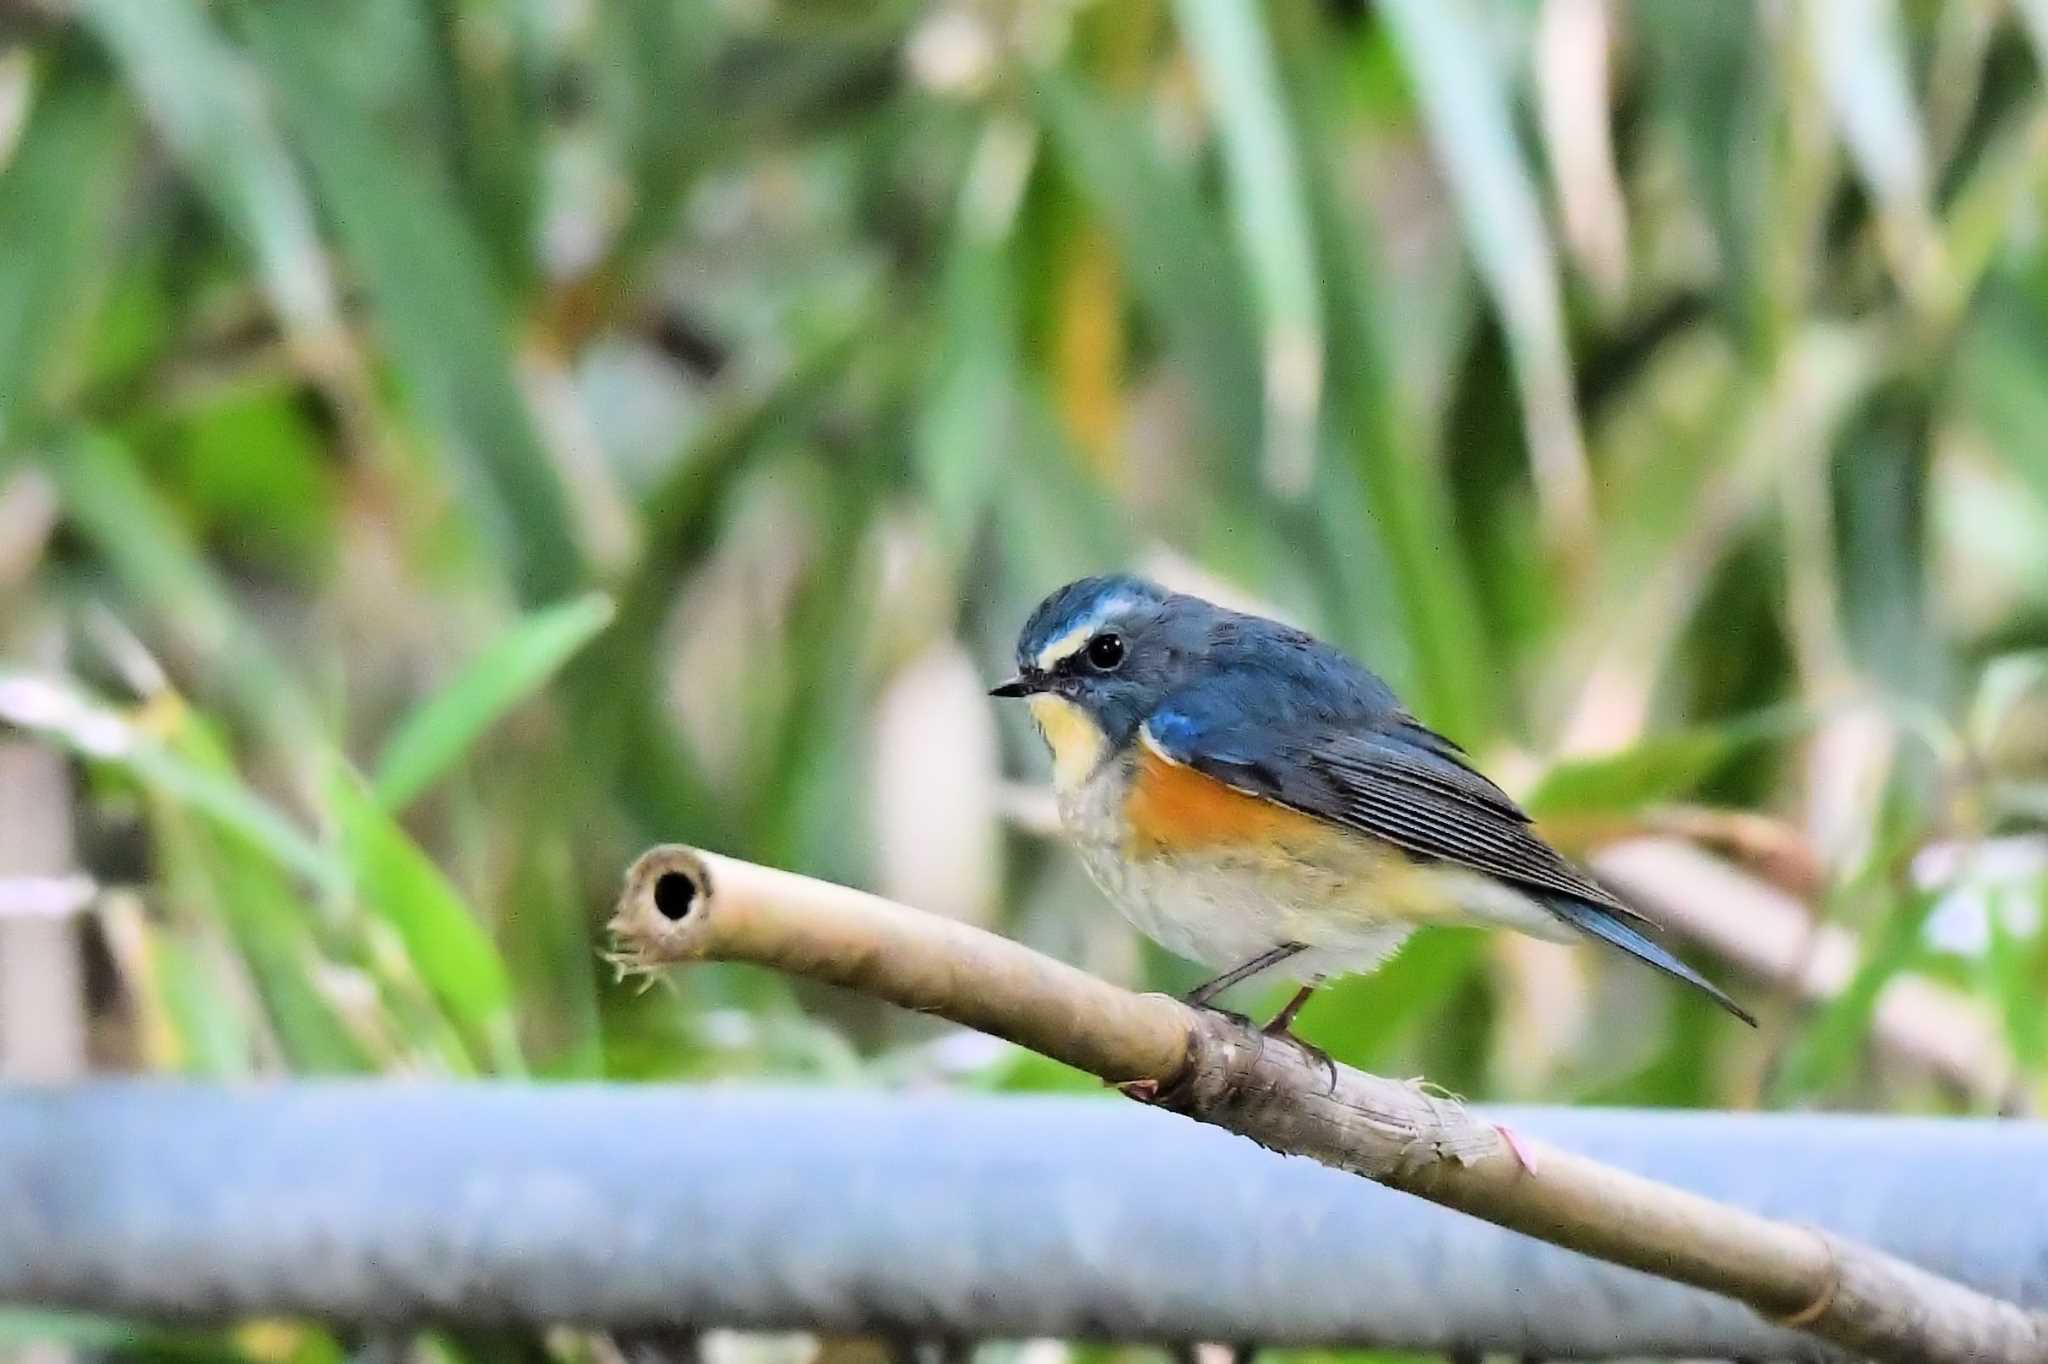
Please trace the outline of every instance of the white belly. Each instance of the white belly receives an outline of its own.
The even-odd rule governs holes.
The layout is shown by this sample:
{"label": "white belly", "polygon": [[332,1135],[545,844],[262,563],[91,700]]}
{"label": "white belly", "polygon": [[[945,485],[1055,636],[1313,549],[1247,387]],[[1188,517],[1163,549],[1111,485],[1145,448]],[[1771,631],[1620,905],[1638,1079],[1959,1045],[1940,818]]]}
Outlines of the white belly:
{"label": "white belly", "polygon": [[[1132,764],[1112,757],[1085,780],[1057,792],[1062,821],[1089,873],[1125,917],[1141,932],[1176,954],[1218,969],[1232,968],[1284,943],[1303,943],[1309,949],[1272,968],[1272,975],[1306,981],[1371,971],[1392,954],[1418,925],[1431,922],[1505,925],[1542,937],[1568,941],[1574,936],[1561,920],[1517,891],[1480,874],[1446,866],[1398,868],[1399,886],[1364,872],[1369,853],[1347,868],[1280,855],[1249,856],[1209,851],[1133,859],[1127,856],[1123,810]],[[1415,894],[1417,881],[1427,881],[1427,894]]]}

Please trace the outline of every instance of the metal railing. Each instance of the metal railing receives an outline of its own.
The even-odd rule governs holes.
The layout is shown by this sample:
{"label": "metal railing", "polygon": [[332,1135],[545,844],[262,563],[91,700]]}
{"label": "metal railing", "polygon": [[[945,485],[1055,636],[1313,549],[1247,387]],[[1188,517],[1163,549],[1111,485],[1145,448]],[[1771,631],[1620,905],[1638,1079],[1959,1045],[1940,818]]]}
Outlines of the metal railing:
{"label": "metal railing", "polygon": [[[1040,1337],[1378,1346],[1452,1353],[1817,1358],[1818,1345],[1727,1300],[1577,1256],[1207,1128],[1114,1100],[779,1090],[327,1083],[232,1089],[140,1082],[0,1092],[0,1301],[194,1322],[287,1314],[361,1325],[574,1323],[633,1331],[736,1327],[950,1339]],[[1839,1231],[2017,1303],[2048,1307],[2048,1123],[1524,1109],[1496,1113],[1521,1131],[1732,1203]]]}

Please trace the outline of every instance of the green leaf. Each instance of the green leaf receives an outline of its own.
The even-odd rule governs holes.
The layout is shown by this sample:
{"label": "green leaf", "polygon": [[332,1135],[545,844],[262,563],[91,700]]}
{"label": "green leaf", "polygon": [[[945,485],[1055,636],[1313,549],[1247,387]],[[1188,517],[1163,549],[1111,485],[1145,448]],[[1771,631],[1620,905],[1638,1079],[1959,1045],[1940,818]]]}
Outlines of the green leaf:
{"label": "green leaf", "polygon": [[[209,821],[161,790],[150,789],[149,820],[153,849],[160,866],[159,891],[175,920],[217,924],[239,953],[285,1058],[296,1071],[350,1074],[367,1069],[367,1056],[317,982],[322,956],[313,934],[315,918],[306,900],[263,850],[232,827]],[[223,1017],[217,953],[191,962],[192,973],[180,973],[173,953],[163,959],[165,998],[194,1067],[233,1063],[233,1023]]]}
{"label": "green leaf", "polygon": [[1513,356],[1535,484],[1548,528],[1563,546],[1590,530],[1590,484],[1567,341],[1557,255],[1546,226],[1536,179],[1517,140],[1509,100],[1513,85],[1495,58],[1492,39],[1471,0],[1389,0],[1381,9],[1411,77],[1454,196],[1478,272],[1494,302]]}
{"label": "green leaf", "polygon": [[274,310],[312,355],[345,342],[336,299],[308,197],[270,114],[258,75],[218,30],[196,0],[87,0],[80,11],[87,26],[108,46],[148,117],[231,230],[252,248]]}
{"label": "green leaf", "polygon": [[34,1344],[60,1344],[84,1351],[133,1354],[166,1358],[189,1353],[195,1357],[232,1358],[229,1345],[209,1335],[190,1331],[167,1330],[148,1323],[110,1316],[27,1307],[0,1308],[0,1347],[15,1349]]}
{"label": "green leaf", "polygon": [[44,466],[55,481],[65,513],[179,650],[199,662],[211,682],[281,745],[303,748],[319,730],[300,688],[242,612],[188,533],[146,480],[128,447],[108,435],[85,430],[71,435],[44,455]]}
{"label": "green leaf", "polygon": [[2048,67],[2048,0],[2015,0],[2013,8],[2034,50],[2038,64]]}
{"label": "green leaf", "polygon": [[[2048,881],[2038,880],[2028,885],[1985,889],[1985,910],[1990,926],[1990,941],[1983,972],[1989,992],[1998,1003],[2015,1059],[2026,1073],[2040,1074],[2048,1063],[2048,1015],[2039,1007],[2040,989],[2048,974],[2048,931],[2044,931],[2039,915]],[[2034,911],[2033,940],[2017,935],[2012,926],[2022,902]]]}
{"label": "green leaf", "polygon": [[1895,0],[1815,0],[1798,8],[1809,27],[1812,48],[1826,97],[1854,166],[1872,194],[1890,236],[1890,255],[1909,292],[1920,282],[1917,272],[1926,267],[1923,252],[1933,247],[1930,211],[1931,179],[1921,118],[1914,101],[1901,17]]}
{"label": "green leaf", "polygon": [[1722,264],[1723,306],[1741,333],[1753,342],[1764,335],[1773,305],[1767,291],[1765,218],[1774,169],[1769,126],[1782,98],[1778,83],[1759,77],[1766,65],[1754,6],[1702,4],[1695,0],[1641,0],[1631,14],[1650,66],[1645,88],[1661,107],[1662,121],[1675,127],[1695,192],[1703,203]]}
{"label": "green leaf", "polygon": [[1275,490],[1296,494],[1307,490],[1313,473],[1324,367],[1322,305],[1307,206],[1280,78],[1261,7],[1234,0],[1177,0],[1176,13],[1219,127],[1238,239],[1248,267],[1263,335],[1266,473]]}
{"label": "green leaf", "polygon": [[1683,796],[1698,788],[1719,769],[1764,743],[1786,737],[1809,721],[1801,711],[1787,707],[1716,725],[1659,733],[1621,752],[1588,759],[1561,762],[1550,768],[1523,803],[1538,818],[1572,814],[1622,813]]}
{"label": "green leaf", "polygon": [[[198,740],[189,721],[178,726],[175,744],[165,742],[67,684],[24,672],[0,669],[0,720],[52,739],[84,759],[118,769],[179,806],[193,810],[261,850],[279,868],[302,876],[317,888],[332,889],[339,885],[338,869],[332,858],[299,828],[241,782],[216,746]],[[192,756],[195,741],[200,757]]]}
{"label": "green leaf", "polygon": [[740,822],[710,788],[675,732],[672,716],[663,704],[662,661],[646,642],[661,637],[664,622],[688,573],[699,566],[714,540],[719,510],[742,477],[794,430],[801,430],[837,390],[854,358],[872,344],[874,316],[864,308],[810,336],[783,376],[765,392],[747,395],[707,424],[674,459],[669,476],[645,499],[645,554],[632,578],[621,586],[617,625],[567,671],[564,688],[575,710],[582,761],[620,797],[646,838],[675,838],[685,831],[697,842],[737,847]]}
{"label": "green leaf", "polygon": [[968,552],[1002,469],[1012,460],[1009,443],[1019,438],[1013,378],[1020,368],[1015,341],[1017,305],[1010,261],[1006,255],[1024,182],[1033,162],[1032,133],[1012,118],[999,116],[986,123],[960,193],[941,281],[936,361],[915,433],[914,454],[945,550],[957,560]]}
{"label": "green leaf", "polygon": [[1014,395],[1015,457],[997,464],[993,507],[1010,595],[1002,615],[1011,631],[1053,584],[1129,562],[1133,553],[1128,516],[1104,483],[1089,474],[1085,456],[1076,448],[1045,391],[1026,387]]}
{"label": "green leaf", "polygon": [[1784,1104],[1824,1092],[1843,1078],[1864,1050],[1880,998],[1891,981],[1923,956],[1923,927],[1940,901],[1940,892],[1895,886],[1895,869],[1904,865],[1905,851],[1919,835],[1917,817],[1896,787],[1880,816],[1872,850],[1851,882],[1838,893],[1825,918],[1842,919],[1847,908],[1868,905],[1873,911],[1861,936],[1862,956],[1848,986],[1809,1019],[1787,1050],[1769,1089],[1773,1103]]}
{"label": "green leaf", "polygon": [[1226,477],[1241,478],[1260,446],[1257,329],[1243,286],[1243,276],[1212,227],[1191,182],[1166,164],[1141,123],[1128,111],[1116,109],[1070,79],[1049,74],[1038,84],[1036,105],[1065,170],[1111,230],[1141,304],[1155,317],[1197,388],[1215,431],[1215,445]]}
{"label": "green leaf", "polygon": [[94,298],[89,283],[110,259],[106,243],[119,193],[130,180],[125,168],[132,147],[131,126],[113,88],[64,62],[51,63],[14,155],[0,174],[0,445],[13,443],[33,418],[51,380],[52,368],[76,338]]}
{"label": "green leaf", "polygon": [[127,755],[124,765],[140,780],[179,804],[202,814],[263,850],[276,866],[303,876],[316,887],[330,889],[339,883],[337,868],[330,856],[289,821],[240,782],[232,773],[193,763],[171,749],[142,742]]}
{"label": "green leaf", "polygon": [[1979,304],[1964,333],[1950,377],[1953,398],[1986,435],[2005,464],[2026,483],[2040,506],[2048,509],[2048,315],[2032,296],[1995,281]]}
{"label": "green leaf", "polygon": [[475,1047],[501,1072],[520,1073],[523,1069],[514,1036],[510,977],[491,938],[444,875],[371,794],[358,775],[337,759],[331,766],[325,794],[337,822],[342,852],[362,902],[396,931],[421,978]]}
{"label": "green leaf", "polygon": [[403,143],[382,135],[333,65],[341,56],[325,49],[319,6],[258,4],[243,11],[297,140],[313,169],[317,186],[377,306],[401,379],[446,444],[466,511],[507,567],[523,601],[558,599],[577,586],[583,571],[565,492],[514,379],[511,312],[485,267],[489,255],[436,176]]}
{"label": "green leaf", "polygon": [[[1304,1009],[1298,1030],[1343,1063],[1370,1069],[1385,1064],[1404,1034],[1452,998],[1460,985],[1484,963],[1485,938],[1469,929],[1421,932],[1370,976],[1350,977],[1333,983]],[[1277,1010],[1291,988],[1269,1002]]]}
{"label": "green leaf", "polygon": [[519,1017],[531,1042],[536,1066],[552,1077],[602,1077],[604,1070],[604,1033],[600,1012],[600,958],[593,949],[585,896],[577,878],[575,829],[560,817],[562,785],[579,780],[580,755],[566,750],[555,756],[555,770],[512,802],[495,802],[483,815],[495,821],[511,820],[515,848],[499,901],[504,905],[499,936],[517,996]]}
{"label": "green leaf", "polygon": [[[746,136],[732,105],[719,97],[714,60],[725,37],[722,22],[728,18],[709,0],[614,0],[593,11],[593,110],[631,170],[636,191],[620,233],[620,255],[636,255],[666,240],[679,201],[707,161],[706,144],[713,139]],[[756,83],[748,82],[750,99],[761,97]]]}
{"label": "green leaf", "polygon": [[469,663],[438,692],[412,712],[385,744],[375,766],[374,790],[386,809],[401,810],[461,760],[473,744],[511,709],[539,692],[562,666],[612,621],[616,608],[606,594],[593,593],[537,611],[518,623]]}
{"label": "green leaf", "polygon": [[1950,688],[1952,668],[1928,585],[1934,551],[1929,544],[1928,483],[1934,458],[1932,421],[1925,396],[1915,385],[1897,384],[1875,391],[1840,434],[1833,485],[1842,622],[1861,667],[1898,696],[1933,705],[1943,703]]}
{"label": "green leaf", "polygon": [[546,261],[534,245],[541,230],[545,174],[550,155],[560,150],[549,121],[554,108],[545,82],[567,57],[570,35],[534,7],[502,4],[499,0],[456,0],[443,13],[454,40],[447,43],[448,99],[456,121],[449,140],[460,149],[464,164],[460,186],[469,216],[490,248],[497,276],[514,288],[538,284]]}
{"label": "green leaf", "polygon": [[[1386,565],[1387,583],[1369,582],[1345,602],[1351,613],[1370,610],[1374,624],[1360,628],[1376,666],[1391,673],[1425,719],[1459,739],[1473,742],[1490,732],[1490,705],[1483,680],[1491,675],[1482,617],[1440,466],[1425,459],[1389,358],[1400,341],[1386,312],[1379,271],[1383,253],[1376,233],[1347,209],[1337,189],[1349,151],[1326,130],[1349,115],[1319,31],[1299,25],[1282,31],[1289,84],[1304,105],[1304,172],[1322,252],[1320,266],[1326,291],[1334,438],[1349,445],[1355,472],[1327,470],[1326,516],[1340,528],[1351,514],[1328,504],[1341,499],[1362,506]],[[1332,548],[1351,569],[1368,557],[1341,538]],[[1391,630],[1404,646],[1398,655],[1383,642]],[[1373,610],[1384,594],[1387,610]]]}
{"label": "green leaf", "polygon": [[882,590],[872,534],[864,519],[874,504],[861,496],[854,479],[845,476],[820,490],[819,518],[829,530],[816,550],[817,560],[797,599],[790,634],[807,645],[793,654],[789,701],[779,714],[747,827],[749,853],[765,862],[831,880],[860,885],[868,876],[866,839],[851,827],[845,813],[861,798],[862,765],[857,737],[872,683],[865,665],[870,642],[863,629],[859,603],[874,600]]}
{"label": "green leaf", "polygon": [[165,932],[157,937],[152,961],[155,986],[163,1001],[165,1013],[178,1040],[184,1074],[215,1080],[242,1080],[255,1071],[252,1031],[234,1002],[232,992],[222,990],[215,963],[195,945]]}
{"label": "green leaf", "polygon": [[[241,782],[222,743],[202,717],[168,699],[159,702],[161,738],[46,682],[17,677],[0,688],[8,698],[7,717],[69,745],[98,767],[121,773],[144,790],[153,849],[174,922],[217,923],[235,943],[288,1060],[301,1070],[335,1073],[364,1070],[364,1053],[317,984],[316,914],[300,878],[327,904],[337,900],[345,881],[337,862]],[[237,1014],[218,988],[216,957],[185,952],[183,943],[166,936],[159,964],[166,1001],[196,1067],[232,1069],[241,1055]]]}

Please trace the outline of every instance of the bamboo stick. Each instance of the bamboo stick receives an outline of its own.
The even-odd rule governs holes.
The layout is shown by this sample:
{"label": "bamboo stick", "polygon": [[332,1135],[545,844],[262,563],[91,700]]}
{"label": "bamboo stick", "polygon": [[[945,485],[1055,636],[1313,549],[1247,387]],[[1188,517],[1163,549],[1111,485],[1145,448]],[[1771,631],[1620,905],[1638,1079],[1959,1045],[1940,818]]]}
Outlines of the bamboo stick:
{"label": "bamboo stick", "polygon": [[2048,1362],[2048,1315],[2029,1312],[1821,1230],[1784,1224],[1503,1132],[1423,1088],[1325,1063],[1225,1018],[1158,995],[1135,995],[1001,937],[844,887],[669,844],[647,851],[631,868],[611,927],[622,971],[653,971],[667,964],[708,959],[750,961],[839,985],[1000,1036],[1100,1076],[1134,1097],[1238,1133],[1273,1149],[1304,1155],[1556,1244],[1739,1299],[1763,1316],[1881,1360],[2030,1364]]}

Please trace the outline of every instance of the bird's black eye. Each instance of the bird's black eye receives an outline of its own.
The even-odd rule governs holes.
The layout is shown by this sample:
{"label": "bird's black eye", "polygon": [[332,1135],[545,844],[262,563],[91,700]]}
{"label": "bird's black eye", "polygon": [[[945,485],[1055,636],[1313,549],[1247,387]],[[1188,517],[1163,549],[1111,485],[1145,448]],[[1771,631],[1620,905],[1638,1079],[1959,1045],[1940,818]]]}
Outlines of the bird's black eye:
{"label": "bird's black eye", "polygon": [[1112,671],[1121,665],[1125,655],[1125,646],[1121,637],[1113,632],[1095,635],[1087,644],[1086,655],[1089,665],[1099,671]]}

